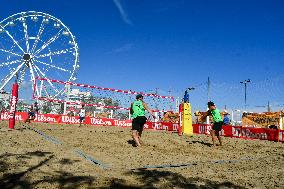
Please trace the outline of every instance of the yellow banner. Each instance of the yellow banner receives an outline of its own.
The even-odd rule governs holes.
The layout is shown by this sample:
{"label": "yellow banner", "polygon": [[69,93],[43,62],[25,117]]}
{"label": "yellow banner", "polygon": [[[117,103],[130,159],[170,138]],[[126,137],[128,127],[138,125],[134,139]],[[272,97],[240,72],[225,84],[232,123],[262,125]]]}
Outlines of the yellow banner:
{"label": "yellow banner", "polygon": [[185,134],[189,135],[193,135],[192,118],[192,114],[191,107],[190,103],[183,103],[182,118],[182,132]]}

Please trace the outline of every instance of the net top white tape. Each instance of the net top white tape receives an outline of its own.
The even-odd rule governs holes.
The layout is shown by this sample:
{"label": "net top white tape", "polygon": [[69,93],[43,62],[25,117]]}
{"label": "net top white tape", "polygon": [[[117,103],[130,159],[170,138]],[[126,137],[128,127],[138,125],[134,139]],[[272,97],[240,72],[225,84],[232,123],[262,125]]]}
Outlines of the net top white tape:
{"label": "net top white tape", "polygon": [[151,93],[147,93],[139,92],[128,90],[124,90],[118,89],[108,88],[96,86],[84,84],[79,84],[71,82],[66,82],[58,80],[45,78],[39,78],[39,77],[35,79],[38,80],[43,80],[53,82],[60,83],[65,85],[69,85],[83,87],[96,89],[110,91],[124,93],[131,94],[135,95],[140,94],[144,96],[156,97],[157,98],[172,99],[170,100],[174,101],[174,97],[172,96],[164,96]]}

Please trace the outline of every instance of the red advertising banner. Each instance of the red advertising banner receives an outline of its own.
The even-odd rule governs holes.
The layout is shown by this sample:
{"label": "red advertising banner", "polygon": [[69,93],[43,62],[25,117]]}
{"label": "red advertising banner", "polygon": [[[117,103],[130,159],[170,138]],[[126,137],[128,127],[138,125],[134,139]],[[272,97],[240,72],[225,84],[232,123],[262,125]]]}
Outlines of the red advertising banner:
{"label": "red advertising banner", "polygon": [[212,129],[212,125],[208,124],[192,124],[193,126],[193,133],[200,134],[210,134],[210,130]]}
{"label": "red advertising banner", "polygon": [[[146,129],[161,130],[173,131],[177,131],[179,126],[179,124],[178,123],[164,122],[147,122],[144,127]],[[131,127],[131,122],[130,125]]]}
{"label": "red advertising banner", "polygon": [[248,139],[259,139],[263,140],[278,141],[278,138],[279,130],[275,129],[257,128],[244,128],[246,127],[242,128],[242,137]]}
{"label": "red advertising banner", "polygon": [[[33,119],[34,122],[51,123],[75,124],[79,124],[80,123],[79,118],[79,116],[69,116],[65,115],[49,114],[36,114],[36,116],[34,120]],[[114,126],[127,127],[131,127],[132,125],[132,120],[120,120],[116,119],[102,118],[86,117],[84,124],[92,125],[97,126]],[[150,122],[148,121],[145,125],[145,129],[163,130],[176,131],[179,125],[178,123],[156,122]],[[28,117],[28,113],[26,112],[17,112],[15,116],[16,121],[23,121]],[[8,120],[9,118],[9,113],[7,112],[2,112],[0,118],[0,120]]]}
{"label": "red advertising banner", "polygon": [[[259,128],[253,128],[238,126],[226,126],[228,125],[222,127],[221,134],[222,136],[239,138],[248,139],[255,139],[284,142],[284,130],[275,129]],[[51,123],[75,124],[79,124],[79,116],[72,116],[52,114],[36,114],[36,118],[35,118],[34,122]],[[131,128],[132,124],[132,120],[120,120],[116,119],[102,118],[86,117],[86,118],[84,123],[89,125],[98,126],[117,126],[127,128]],[[161,122],[152,122],[148,121],[145,125],[145,129],[174,131],[177,131],[179,127],[179,123]],[[206,135],[210,134],[210,130],[212,129],[212,125],[204,124],[193,124],[193,133],[198,134],[206,134]],[[15,119],[17,121],[24,121],[28,117],[28,113],[24,112],[16,112]],[[10,117],[9,112],[1,112],[0,120],[9,120]]]}
{"label": "red advertising banner", "polygon": [[[275,129],[259,128],[253,128],[238,126],[223,126],[221,131],[220,131],[222,136],[231,137],[241,138],[246,139],[256,139],[273,141],[277,141],[284,142],[284,130]],[[208,134],[211,129],[211,125],[201,124],[193,124],[193,130],[195,134]]]}

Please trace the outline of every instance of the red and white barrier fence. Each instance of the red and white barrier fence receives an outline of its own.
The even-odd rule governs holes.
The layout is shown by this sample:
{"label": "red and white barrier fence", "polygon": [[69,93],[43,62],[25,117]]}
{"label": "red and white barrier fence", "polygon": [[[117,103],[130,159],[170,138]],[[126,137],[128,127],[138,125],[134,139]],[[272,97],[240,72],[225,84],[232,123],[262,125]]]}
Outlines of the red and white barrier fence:
{"label": "red and white barrier fence", "polygon": [[[226,137],[230,137],[248,139],[255,139],[284,142],[284,130],[275,129],[259,128],[252,128],[237,126],[223,126],[221,131],[221,135]],[[34,122],[52,123],[71,124],[79,124],[79,116],[72,116],[53,114],[37,114]],[[100,118],[86,117],[85,121],[84,123],[89,125],[100,126],[115,126],[126,127],[130,128],[132,124],[132,120],[123,120],[104,118]],[[150,122],[148,121],[145,125],[145,129],[161,130],[174,131],[178,131],[179,125],[178,123],[158,122]],[[212,125],[202,124],[193,124],[193,133],[198,134],[208,134],[212,127]],[[25,112],[17,112],[15,116],[16,121],[24,121],[29,115]],[[0,120],[9,120],[9,112],[1,112]]]}

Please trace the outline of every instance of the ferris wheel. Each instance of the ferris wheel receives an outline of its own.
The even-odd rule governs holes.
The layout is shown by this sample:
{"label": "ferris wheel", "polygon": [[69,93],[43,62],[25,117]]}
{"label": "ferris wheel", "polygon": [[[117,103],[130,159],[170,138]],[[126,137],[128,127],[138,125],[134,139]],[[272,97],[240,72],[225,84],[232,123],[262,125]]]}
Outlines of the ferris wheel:
{"label": "ferris wheel", "polygon": [[48,14],[40,12],[30,11],[28,12],[21,12],[8,17],[0,22],[0,90],[7,90],[13,81],[13,78],[17,78],[20,87],[25,88],[39,96],[53,97],[63,93],[65,88],[61,86],[57,86],[50,82],[36,84],[36,78],[52,78],[67,82],[76,80],[76,73],[79,68],[79,49],[74,37],[67,26],[58,19]]}

